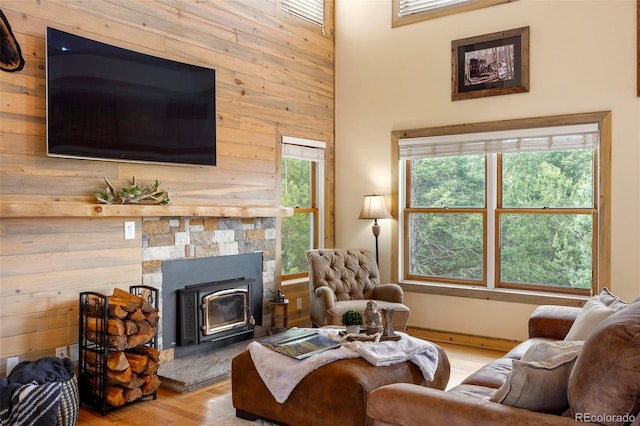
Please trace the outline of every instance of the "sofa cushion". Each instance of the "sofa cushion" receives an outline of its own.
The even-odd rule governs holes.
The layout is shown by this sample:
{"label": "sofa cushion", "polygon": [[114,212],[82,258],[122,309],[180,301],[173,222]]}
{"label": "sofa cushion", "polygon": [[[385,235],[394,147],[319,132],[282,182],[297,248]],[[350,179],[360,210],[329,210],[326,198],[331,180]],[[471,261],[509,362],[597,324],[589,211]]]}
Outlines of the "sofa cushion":
{"label": "sofa cushion", "polygon": [[452,389],[447,390],[447,393],[462,396],[467,398],[482,399],[488,399],[498,390],[495,388],[488,387],[477,385],[461,384],[450,388]]}
{"label": "sofa cushion", "polygon": [[541,337],[534,337],[526,340],[520,343],[513,348],[506,354],[502,357],[512,359],[521,359],[524,354],[534,346],[541,342],[552,342],[559,341],[554,339]]}
{"label": "sofa cushion", "polygon": [[590,334],[596,326],[620,309],[624,308],[624,306],[611,307],[606,305],[595,296],[587,301],[566,336],[564,340],[573,341],[585,340]]}
{"label": "sofa cushion", "polygon": [[500,358],[485,365],[470,375],[461,382],[461,384],[468,385],[474,385],[496,389],[502,386],[511,372],[512,368],[512,359]]}
{"label": "sofa cushion", "polygon": [[603,416],[603,424],[610,425],[623,424],[618,417],[626,414],[637,415],[640,410],[640,382],[638,375],[640,364],[640,302],[635,302],[611,316],[600,324],[591,334],[585,342],[569,380],[568,397],[573,415],[587,413],[596,416]]}
{"label": "sofa cushion", "polygon": [[604,287],[602,291],[598,294],[597,299],[607,306],[615,309],[617,308],[629,306],[629,302],[624,301],[610,291],[608,288]]}
{"label": "sofa cushion", "polygon": [[568,407],[567,392],[567,386],[571,371],[579,352],[574,349],[552,357],[543,361],[529,361],[513,360],[513,369],[503,386],[500,387],[492,397],[490,401],[538,412],[560,414]]}
{"label": "sofa cushion", "polygon": [[579,352],[583,345],[584,341],[538,341],[525,352],[520,360],[529,362],[534,361],[543,361],[556,356],[569,352]]}

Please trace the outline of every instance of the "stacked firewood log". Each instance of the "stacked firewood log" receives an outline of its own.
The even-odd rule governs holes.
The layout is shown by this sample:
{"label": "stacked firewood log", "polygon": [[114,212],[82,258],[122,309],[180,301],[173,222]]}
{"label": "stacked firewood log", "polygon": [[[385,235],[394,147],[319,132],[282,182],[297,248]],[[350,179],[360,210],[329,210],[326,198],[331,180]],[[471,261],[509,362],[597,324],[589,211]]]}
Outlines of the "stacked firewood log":
{"label": "stacked firewood log", "polygon": [[[141,297],[116,288],[109,298],[107,309],[108,319],[106,326],[104,324],[104,307],[98,298],[90,300],[85,326],[87,339],[99,343],[102,330],[106,328],[109,351],[106,361],[107,371],[106,399],[111,406],[118,406],[152,394],[158,389],[160,382],[157,373],[160,361],[160,351],[146,344],[155,336],[159,317],[158,309]],[[101,353],[85,351],[87,369],[99,372],[99,366],[105,362]],[[91,376],[88,383],[93,389],[97,389],[100,376]]]}

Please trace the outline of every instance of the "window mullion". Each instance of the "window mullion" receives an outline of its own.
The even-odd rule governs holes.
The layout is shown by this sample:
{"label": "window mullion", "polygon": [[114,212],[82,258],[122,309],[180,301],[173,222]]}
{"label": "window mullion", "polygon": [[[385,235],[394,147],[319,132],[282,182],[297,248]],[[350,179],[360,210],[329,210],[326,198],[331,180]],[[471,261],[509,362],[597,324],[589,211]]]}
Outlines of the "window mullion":
{"label": "window mullion", "polygon": [[499,274],[498,267],[499,251],[497,245],[499,241],[499,237],[498,233],[499,227],[497,222],[496,209],[499,201],[499,190],[500,186],[499,171],[499,156],[495,154],[490,154],[486,156],[486,204],[487,215],[485,238],[485,245],[486,249],[485,253],[486,283],[487,288],[496,288],[496,278]]}

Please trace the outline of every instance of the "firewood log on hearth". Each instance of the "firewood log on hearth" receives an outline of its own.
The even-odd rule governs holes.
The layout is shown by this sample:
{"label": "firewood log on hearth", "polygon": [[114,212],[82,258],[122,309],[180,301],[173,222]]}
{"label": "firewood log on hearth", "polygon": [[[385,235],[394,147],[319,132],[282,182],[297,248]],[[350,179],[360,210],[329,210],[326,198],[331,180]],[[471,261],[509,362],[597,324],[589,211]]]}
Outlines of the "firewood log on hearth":
{"label": "firewood log on hearth", "polygon": [[111,298],[115,298],[121,303],[125,301],[132,308],[127,312],[132,312],[140,308],[144,313],[149,312],[156,310],[154,306],[147,300],[140,296],[131,293],[121,289],[115,288],[111,297]]}
{"label": "firewood log on hearth", "polygon": [[[159,368],[160,362],[160,356],[161,352],[153,347],[147,346],[140,346],[133,348],[126,351],[128,359],[132,355],[136,354],[139,356],[143,356],[147,358],[146,367],[139,373],[147,375],[155,374]],[[131,368],[135,371],[133,367]]]}
{"label": "firewood log on hearth", "polygon": [[127,383],[121,385],[129,389],[139,388],[145,383],[145,379],[142,377],[140,377],[135,374],[133,374],[131,380]]}
{"label": "firewood log on hearth", "polygon": [[133,372],[136,373],[140,373],[146,369],[149,359],[147,356],[133,353],[126,353],[125,351],[125,355]]}
{"label": "firewood log on hearth", "polygon": [[140,373],[148,375],[157,373],[160,363],[151,359],[149,359],[149,363],[148,361],[146,368]]}
{"label": "firewood log on hearth", "polygon": [[[107,369],[115,371],[122,371],[129,368],[129,363],[123,351],[113,351],[108,353],[107,360]],[[103,355],[95,352],[87,351],[85,357],[88,365],[94,367],[100,364],[102,360]]]}
{"label": "firewood log on hearth", "polygon": [[127,316],[128,319],[135,321],[142,321],[146,319],[146,318],[144,314],[141,309],[138,309],[133,312],[130,312]]}
{"label": "firewood log on hearth", "polygon": [[[131,370],[128,366],[124,371],[107,370],[106,383],[109,386],[121,386],[128,387],[133,380],[137,377]],[[95,372],[97,374],[89,377],[89,384],[93,387],[99,388],[99,376],[97,373],[99,373],[95,366],[89,366],[88,370]],[[145,383],[140,383],[139,386],[140,386]]]}
{"label": "firewood log on hearth", "polygon": [[143,396],[141,388],[134,388],[132,389],[115,386],[108,386],[107,389],[106,399],[109,404],[116,407],[126,404],[128,402],[132,402],[142,397]]}
{"label": "firewood log on hearth", "polygon": [[131,389],[114,386],[108,386],[107,389],[106,399],[109,404],[116,407],[126,404],[128,402],[132,402],[142,397],[143,395],[141,388],[135,388]]}
{"label": "firewood log on hearth", "polygon": [[124,389],[120,387],[116,386],[107,386],[106,396],[107,402],[111,405],[115,407],[121,406],[128,403],[123,394]]}
{"label": "firewood log on hearth", "polygon": [[156,326],[159,320],[159,313],[157,309],[149,312],[144,312],[146,321],[152,326]]}
{"label": "firewood log on hearth", "polygon": [[123,391],[123,396],[127,402],[131,402],[142,397],[143,396],[142,391],[140,388],[132,388],[134,389],[125,388]]}
{"label": "firewood log on hearth", "polygon": [[[116,288],[109,298],[107,310],[109,314],[106,326],[108,346],[113,349],[122,350],[146,344],[155,336],[159,319],[159,310],[142,297],[133,294]],[[104,307],[97,298],[90,298],[86,311],[86,335],[89,340],[101,344],[101,331],[105,328],[103,323]]]}
{"label": "firewood log on hearth", "polygon": [[133,374],[131,368],[126,368],[125,370],[121,371],[107,370],[107,383],[110,385],[127,384],[132,380]]}
{"label": "firewood log on hearth", "polygon": [[160,362],[160,356],[161,352],[155,348],[148,346],[140,346],[134,348],[128,349],[127,352],[145,355],[150,359],[156,362]]}
{"label": "firewood log on hearth", "polygon": [[[119,304],[117,300],[110,300],[107,309],[109,317],[114,318],[122,319],[126,317],[128,313],[127,311],[123,309],[122,304]],[[88,301],[88,305],[86,309],[88,315],[96,316],[100,316],[104,315],[104,307],[100,301],[100,299],[96,297],[89,297]]]}
{"label": "firewood log on hearth", "polygon": [[137,333],[132,333],[134,334],[151,335],[151,336],[155,335],[156,328],[144,320],[140,320],[142,321],[137,321],[136,324],[138,329]]}
{"label": "firewood log on hearth", "polygon": [[[141,297],[125,291],[121,289],[115,288],[113,294],[109,297],[108,308],[108,316],[121,319],[129,315],[135,314],[137,319],[145,319],[139,315],[143,315],[154,312],[158,310],[148,301]],[[101,304],[99,298],[92,296],[89,300],[89,306],[86,312],[93,316],[102,315],[104,307]]]}
{"label": "firewood log on hearth", "polygon": [[[128,340],[127,336],[117,336],[107,335],[107,343],[108,347],[114,349],[118,350],[122,350],[126,349],[128,344]],[[88,330],[85,333],[87,340],[94,342],[102,342],[102,333],[96,331]]]}
{"label": "firewood log on hearth", "polygon": [[115,303],[120,304],[125,311],[130,312],[134,312],[142,307],[145,302],[144,298],[141,297],[121,289],[115,288],[112,295],[109,297],[111,303],[112,299]]}
{"label": "firewood log on hearth", "polygon": [[129,335],[138,333],[139,329],[139,328],[138,324],[134,321],[127,319],[126,319],[122,322],[124,323],[125,333],[127,335]]}
{"label": "firewood log on hearth", "polygon": [[[153,394],[158,388],[161,382],[157,374],[160,352],[154,348],[143,346],[125,351],[111,351],[107,356],[107,369],[106,378],[107,392],[106,397],[109,404],[117,406],[141,397]],[[100,367],[99,361],[104,355],[91,352],[86,352],[87,370],[95,372],[88,378],[90,387],[97,390],[101,386],[99,381]],[[118,392],[117,388],[121,388],[123,392]]]}
{"label": "firewood log on hearth", "polygon": [[[120,319],[114,318],[109,318],[107,322],[107,331],[109,335],[119,336],[123,336],[127,334],[125,330],[125,326],[124,322]],[[86,317],[87,320],[86,325],[86,329],[94,331],[99,331],[103,329],[103,319],[95,317]]]}
{"label": "firewood log on hearth", "polygon": [[142,345],[148,342],[154,337],[155,333],[155,328],[152,334],[136,334],[128,336],[128,339],[126,348],[131,348]]}
{"label": "firewood log on hearth", "polygon": [[153,394],[159,387],[161,383],[159,377],[155,374],[151,375],[144,376],[146,382],[140,387],[143,396],[147,396]]}

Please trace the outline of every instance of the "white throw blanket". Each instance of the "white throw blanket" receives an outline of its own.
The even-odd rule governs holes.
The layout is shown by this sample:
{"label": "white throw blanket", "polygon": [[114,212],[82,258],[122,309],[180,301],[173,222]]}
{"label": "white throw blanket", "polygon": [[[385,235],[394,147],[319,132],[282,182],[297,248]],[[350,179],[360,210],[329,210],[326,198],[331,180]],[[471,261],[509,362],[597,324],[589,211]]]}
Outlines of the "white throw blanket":
{"label": "white throw blanket", "polygon": [[[362,357],[375,366],[384,366],[404,362],[410,360],[419,367],[426,381],[432,381],[439,361],[436,348],[431,342],[415,338],[400,332],[395,332],[401,336],[400,341],[384,341],[379,343],[359,342],[346,342],[338,349],[328,350],[303,360],[298,360],[276,352],[256,342],[251,342],[247,347],[257,371],[261,378],[278,403],[284,403],[290,394],[301,380],[308,374],[318,368],[331,362],[342,359]],[[318,332],[330,338],[336,339],[336,330],[328,329],[318,329]]]}

